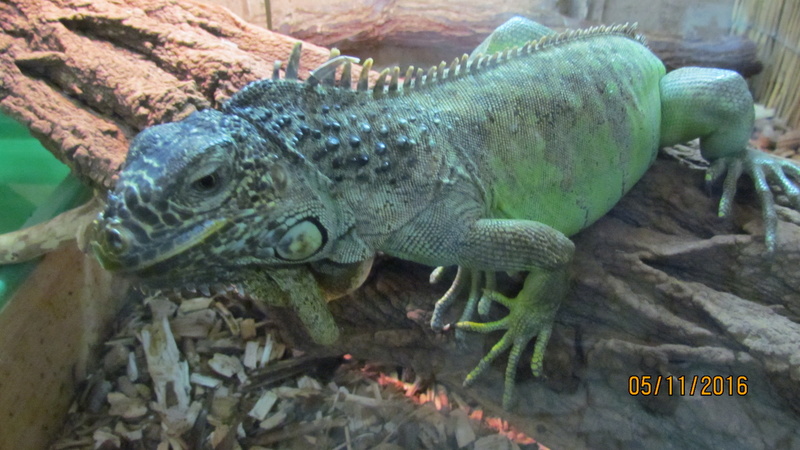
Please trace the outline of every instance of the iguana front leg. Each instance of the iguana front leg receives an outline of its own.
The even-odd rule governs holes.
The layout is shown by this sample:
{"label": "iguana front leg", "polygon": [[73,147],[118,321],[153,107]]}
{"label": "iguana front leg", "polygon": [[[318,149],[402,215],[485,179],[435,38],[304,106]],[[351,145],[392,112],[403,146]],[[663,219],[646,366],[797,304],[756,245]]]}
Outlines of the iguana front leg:
{"label": "iguana front leg", "polygon": [[292,308],[297,314],[312,339],[320,345],[331,345],[339,338],[339,331],[334,319],[327,306],[325,294],[309,269],[304,266],[299,267],[271,268],[267,270],[248,270],[242,283],[246,295],[256,301],[261,301],[268,305]]}
{"label": "iguana front leg", "polygon": [[[474,270],[468,270],[463,267],[459,266],[457,273],[450,288],[436,303],[432,314],[431,327],[436,330],[440,330],[444,328],[444,315],[449,307],[457,298],[469,282],[470,287],[467,302],[459,322],[468,321],[472,319],[477,306],[482,298],[482,289],[484,277],[486,278],[485,285],[486,289],[494,290],[496,285],[494,273],[490,272]],[[440,270],[445,267],[438,267],[431,275],[431,284],[438,281]],[[481,315],[485,315],[488,310],[489,301],[482,304],[483,308],[478,308]]]}
{"label": "iguana front leg", "polygon": [[[489,297],[482,296],[480,287],[482,282],[482,278],[485,277],[485,287],[492,292],[495,288],[495,274],[491,271],[474,271],[459,267],[459,271],[451,287],[436,304],[431,322],[431,327],[438,330],[444,327],[443,317],[446,311],[469,281],[470,289],[468,300],[459,322],[467,322],[472,320],[476,307],[481,315],[485,315],[488,311],[491,301]],[[497,28],[471,52],[470,58],[474,58],[479,55],[490,54],[515,46],[520,46],[531,40],[535,40],[554,33],[555,31],[543,25],[523,17],[516,16],[505,22]],[[433,284],[436,272],[430,276]]]}
{"label": "iguana front leg", "polygon": [[537,337],[530,366],[533,376],[541,375],[545,350],[552,330],[554,319],[561,301],[566,293],[568,284],[566,271],[564,268],[550,271],[538,269],[530,271],[526,278],[522,289],[514,300],[494,291],[486,289],[484,298],[498,302],[509,309],[509,315],[499,320],[488,323],[478,323],[470,321],[459,322],[455,325],[462,330],[486,333],[504,329],[508,330],[502,338],[467,376],[464,385],[469,386],[490,367],[490,363],[503,352],[511,348],[505,374],[505,382],[503,398],[503,408],[510,409],[514,397],[515,373],[522,352],[533,337]]}
{"label": "iguana front leg", "polygon": [[291,308],[295,311],[314,342],[321,345],[331,345],[339,338],[339,330],[327,305],[328,301],[344,296],[361,286],[369,273],[373,260],[371,258],[361,262],[347,265],[325,262],[318,262],[310,266],[255,268],[245,270],[242,284],[245,289],[245,294],[255,300],[274,306]]}
{"label": "iguana front leg", "polygon": [[528,271],[524,286],[515,299],[510,299],[492,290],[484,289],[484,299],[497,301],[510,310],[508,316],[495,322],[485,323],[463,321],[456,324],[459,329],[484,333],[505,329],[506,333],[501,339],[466,378],[465,385],[473,383],[501,353],[511,348],[505,375],[503,407],[507,409],[511,408],[515,383],[514,374],[522,352],[529,342],[538,336],[531,363],[533,375],[540,375],[544,353],[556,313],[567,288],[566,268],[574,252],[574,244],[562,233],[546,225],[537,222],[525,220],[481,219],[474,224],[465,237],[458,255],[459,266],[474,270],[513,271]]}
{"label": "iguana front leg", "polygon": [[358,289],[365,281],[370,272],[374,259],[374,257],[360,262],[349,264],[341,264],[326,260],[314,262],[310,266],[312,274],[322,289],[324,296],[327,301],[331,301],[344,296]]}

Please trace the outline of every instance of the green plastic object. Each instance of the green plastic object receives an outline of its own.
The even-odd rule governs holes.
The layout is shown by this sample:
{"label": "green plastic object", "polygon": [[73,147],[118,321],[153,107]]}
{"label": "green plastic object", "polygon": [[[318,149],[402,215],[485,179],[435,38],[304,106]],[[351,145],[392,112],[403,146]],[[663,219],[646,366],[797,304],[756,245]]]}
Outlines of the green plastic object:
{"label": "green plastic object", "polygon": [[[0,114],[0,233],[5,233],[46,221],[60,213],[87,201],[91,194],[90,190],[69,174],[69,168],[60,162],[35,139],[30,134],[26,128],[9,117]],[[4,307],[13,292],[24,280],[35,267],[35,262],[0,266],[0,311]]]}

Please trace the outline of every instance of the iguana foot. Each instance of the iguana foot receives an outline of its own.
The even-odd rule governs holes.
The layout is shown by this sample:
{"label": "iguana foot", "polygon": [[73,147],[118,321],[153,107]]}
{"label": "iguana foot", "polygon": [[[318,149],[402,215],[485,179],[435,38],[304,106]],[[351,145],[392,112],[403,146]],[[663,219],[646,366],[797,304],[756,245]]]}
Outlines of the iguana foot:
{"label": "iguana foot", "polygon": [[293,267],[276,267],[266,270],[259,268],[247,269],[242,271],[244,292],[247,296],[273,306],[286,307],[292,308],[297,314],[313,341],[320,345],[332,345],[339,337],[339,330],[325,300],[325,294],[307,266],[295,266]]}
{"label": "iguana foot", "polygon": [[713,183],[724,175],[723,192],[719,205],[719,216],[724,217],[730,213],[737,186],[737,182],[742,173],[747,173],[753,180],[756,190],[761,202],[765,231],[765,242],[768,252],[774,252],[776,244],[777,220],[774,198],[769,183],[771,181],[780,186],[795,208],[800,209],[800,190],[795,182],[790,177],[800,180],[800,168],[792,161],[770,155],[757,149],[748,147],[743,153],[733,156],[723,157],[714,161],[707,171],[706,178],[707,183]]}
{"label": "iguana foot", "polygon": [[484,298],[495,301],[508,308],[509,314],[500,320],[484,323],[465,321],[456,324],[459,330],[487,333],[499,330],[507,330],[501,339],[466,377],[464,384],[468,386],[487,371],[493,361],[502,353],[511,348],[506,368],[503,401],[503,406],[506,410],[511,408],[514,395],[516,369],[523,351],[529,342],[538,336],[535,345],[530,367],[534,376],[539,376],[542,372],[544,352],[552,330],[554,318],[567,285],[565,269],[556,271],[538,271],[529,273],[522,289],[516,298],[512,299],[504,296],[495,291],[485,290]]}

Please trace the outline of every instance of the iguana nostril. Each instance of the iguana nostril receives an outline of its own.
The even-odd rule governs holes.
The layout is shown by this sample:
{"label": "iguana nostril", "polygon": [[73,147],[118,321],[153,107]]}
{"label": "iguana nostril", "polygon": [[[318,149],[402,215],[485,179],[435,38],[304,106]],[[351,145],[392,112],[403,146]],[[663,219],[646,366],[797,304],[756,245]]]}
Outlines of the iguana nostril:
{"label": "iguana nostril", "polygon": [[118,253],[124,252],[123,251],[128,248],[129,241],[126,237],[124,233],[118,229],[114,228],[107,228],[105,232],[105,238],[108,249]]}

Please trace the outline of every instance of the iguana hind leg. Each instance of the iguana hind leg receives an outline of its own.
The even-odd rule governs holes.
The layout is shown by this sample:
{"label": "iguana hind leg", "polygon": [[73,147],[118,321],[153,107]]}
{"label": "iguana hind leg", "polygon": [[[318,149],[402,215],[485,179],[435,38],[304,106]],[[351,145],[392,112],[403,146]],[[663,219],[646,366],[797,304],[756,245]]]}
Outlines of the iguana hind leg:
{"label": "iguana hind leg", "polygon": [[744,173],[748,174],[754,182],[761,204],[765,230],[765,242],[768,252],[773,252],[776,246],[777,218],[770,181],[779,186],[796,208],[800,209],[800,190],[797,183],[800,178],[800,168],[789,160],[773,156],[760,151],[749,145],[749,138],[753,128],[754,114],[753,103],[745,80],[735,72],[720,69],[689,67],[673,71],[663,77],[660,83],[662,105],[661,132],[661,145],[664,146],[699,138],[702,156],[712,163],[705,179],[710,183],[724,177],[722,197],[719,206],[719,216],[727,216],[731,209],[738,179]]}

